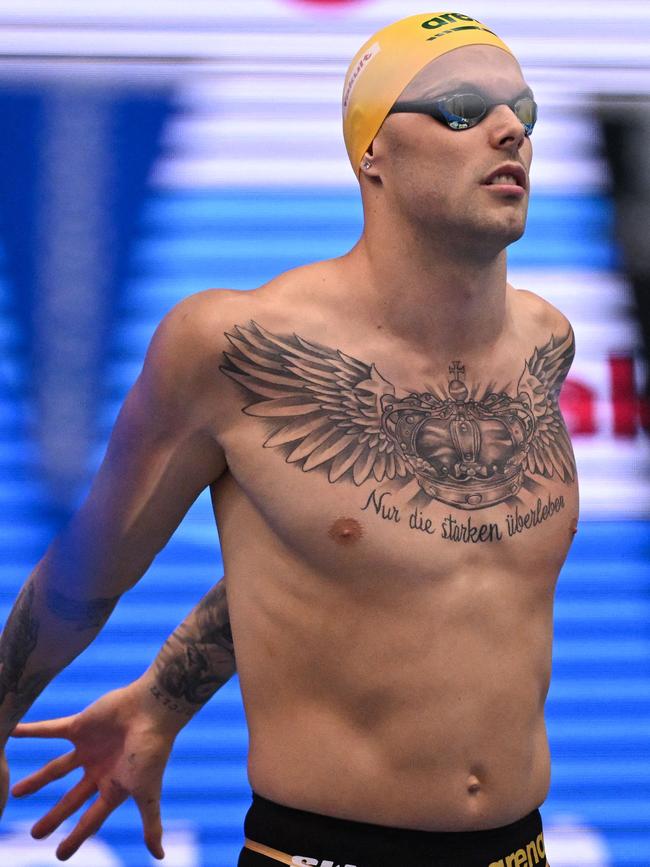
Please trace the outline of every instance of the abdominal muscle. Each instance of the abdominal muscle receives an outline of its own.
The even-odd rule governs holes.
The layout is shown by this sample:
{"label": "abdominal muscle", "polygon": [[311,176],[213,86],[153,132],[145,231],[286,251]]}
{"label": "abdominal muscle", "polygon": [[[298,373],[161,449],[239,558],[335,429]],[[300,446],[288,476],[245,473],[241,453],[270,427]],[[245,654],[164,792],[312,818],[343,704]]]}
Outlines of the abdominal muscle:
{"label": "abdominal muscle", "polygon": [[[386,826],[431,831],[464,831],[494,828],[511,823],[531,812],[543,802],[548,791],[549,769],[548,749],[542,720],[537,732],[519,741],[506,753],[479,747],[459,749],[461,738],[451,731],[445,732],[438,747],[443,754],[436,760],[424,760],[416,747],[419,739],[411,734],[408,744],[400,744],[397,749],[386,739],[356,730],[332,713],[309,713],[298,706],[297,713],[303,724],[294,724],[289,720],[279,729],[270,728],[251,743],[249,775],[252,788],[256,793],[286,806],[344,819]],[[411,767],[400,761],[409,751],[414,751]]]}
{"label": "abdominal muscle", "polygon": [[462,575],[437,588],[409,585],[393,598],[380,589],[350,593],[321,586],[316,605],[312,594],[291,593],[291,579],[284,585],[280,604],[268,586],[259,592],[253,611],[246,603],[246,583],[231,579],[227,572],[229,601],[240,678],[250,733],[249,776],[254,792],[284,805],[356,821],[423,830],[481,830],[511,823],[542,804],[549,786],[549,755],[543,712],[550,670],[551,610],[541,605],[533,616],[521,590],[521,577],[500,574],[484,577],[475,593],[468,597]]}

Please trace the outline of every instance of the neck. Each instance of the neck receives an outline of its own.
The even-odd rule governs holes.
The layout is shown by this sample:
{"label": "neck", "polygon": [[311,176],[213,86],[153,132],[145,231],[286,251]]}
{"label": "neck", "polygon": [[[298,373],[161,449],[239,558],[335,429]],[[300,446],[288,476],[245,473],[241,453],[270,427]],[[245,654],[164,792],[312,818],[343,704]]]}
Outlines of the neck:
{"label": "neck", "polygon": [[349,255],[355,271],[355,307],[359,317],[367,318],[369,327],[381,328],[383,332],[408,342],[414,349],[435,350],[447,356],[457,356],[467,350],[479,350],[491,347],[503,332],[506,321],[506,256],[505,249],[493,254],[476,252],[476,245],[448,243],[447,237],[439,244],[429,235],[417,237],[411,232],[372,233],[367,226],[361,239]]}

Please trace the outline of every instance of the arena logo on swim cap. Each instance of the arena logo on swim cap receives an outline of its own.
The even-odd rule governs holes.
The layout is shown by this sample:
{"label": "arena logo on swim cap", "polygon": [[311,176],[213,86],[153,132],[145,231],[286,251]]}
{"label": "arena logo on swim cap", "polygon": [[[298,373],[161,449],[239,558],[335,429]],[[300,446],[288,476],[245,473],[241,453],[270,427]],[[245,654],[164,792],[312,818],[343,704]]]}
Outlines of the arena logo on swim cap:
{"label": "arena logo on swim cap", "polygon": [[355,67],[351,72],[344,92],[343,103],[344,114],[348,108],[350,96],[359,77],[369,63],[381,50],[380,44],[377,42],[370,46],[359,60]]}
{"label": "arena logo on swim cap", "polygon": [[[496,35],[490,30],[475,19],[461,13],[451,12],[436,16],[422,23],[421,27],[428,30],[436,30],[442,27],[447,27],[447,29],[428,38],[428,41],[433,41],[443,36],[460,31],[471,30],[477,30],[482,31]],[[469,24],[466,23],[459,26],[449,27],[449,25],[458,22],[472,22]]]}
{"label": "arena logo on swim cap", "polygon": [[475,24],[480,23],[476,20],[469,16],[456,12],[444,13],[427,20],[420,25],[426,29],[435,29],[458,21],[471,22]]}

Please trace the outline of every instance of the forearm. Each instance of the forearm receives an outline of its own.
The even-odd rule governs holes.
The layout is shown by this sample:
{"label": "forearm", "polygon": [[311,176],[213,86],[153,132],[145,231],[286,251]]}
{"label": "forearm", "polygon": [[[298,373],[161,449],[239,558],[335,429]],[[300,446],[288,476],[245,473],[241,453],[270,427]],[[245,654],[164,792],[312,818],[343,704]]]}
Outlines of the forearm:
{"label": "forearm", "polygon": [[50,681],[91,643],[110,615],[119,598],[82,598],[69,596],[57,586],[51,561],[46,555],[38,564],[21,590],[0,636],[0,744],[5,742],[10,732]]}
{"label": "forearm", "polygon": [[141,680],[172,727],[181,728],[236,672],[236,664],[230,626],[225,585],[223,579],[213,587],[165,642],[156,658]]}

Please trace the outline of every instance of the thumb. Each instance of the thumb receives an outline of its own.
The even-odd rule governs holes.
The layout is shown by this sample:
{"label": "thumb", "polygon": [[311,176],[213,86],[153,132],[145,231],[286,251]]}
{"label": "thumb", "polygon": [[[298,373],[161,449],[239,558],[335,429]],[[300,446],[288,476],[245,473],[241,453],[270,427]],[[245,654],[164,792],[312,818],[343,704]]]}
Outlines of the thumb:
{"label": "thumb", "polygon": [[25,738],[29,737],[44,738],[69,738],[70,730],[71,725],[78,715],[72,715],[67,717],[27,723],[19,723],[12,731],[11,736],[15,738]]}
{"label": "thumb", "polygon": [[163,833],[160,808],[160,796],[154,797],[151,793],[147,793],[135,798],[142,820],[145,843],[150,853],[157,859],[162,860],[165,854],[162,845],[162,837]]}

